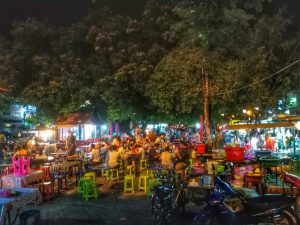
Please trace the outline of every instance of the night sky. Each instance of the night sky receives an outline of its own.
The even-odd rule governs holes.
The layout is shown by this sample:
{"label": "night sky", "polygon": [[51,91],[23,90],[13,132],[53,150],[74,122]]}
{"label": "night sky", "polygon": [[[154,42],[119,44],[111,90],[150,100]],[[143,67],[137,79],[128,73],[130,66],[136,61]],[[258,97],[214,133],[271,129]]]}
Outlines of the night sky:
{"label": "night sky", "polygon": [[[65,26],[78,21],[87,14],[88,10],[92,5],[92,0],[0,0],[0,34],[7,34],[11,28],[13,21],[23,20],[29,17],[33,17],[43,21],[46,20],[50,23],[60,26]],[[129,15],[133,17],[140,17],[142,13],[146,0],[97,0],[101,6],[108,6],[116,14]],[[296,15],[296,20],[300,22],[300,0],[275,0],[279,5],[286,4],[289,6],[289,13]]]}
{"label": "night sky", "polygon": [[[7,34],[11,28],[13,21],[23,20],[29,17],[33,17],[43,21],[46,20],[50,23],[60,26],[65,26],[73,23],[78,21],[87,14],[88,10],[92,5],[92,0],[0,0],[0,34]],[[108,6],[114,13],[118,14],[122,14],[129,15],[135,17],[139,17],[144,7],[146,0],[100,0],[100,4],[104,6]]]}

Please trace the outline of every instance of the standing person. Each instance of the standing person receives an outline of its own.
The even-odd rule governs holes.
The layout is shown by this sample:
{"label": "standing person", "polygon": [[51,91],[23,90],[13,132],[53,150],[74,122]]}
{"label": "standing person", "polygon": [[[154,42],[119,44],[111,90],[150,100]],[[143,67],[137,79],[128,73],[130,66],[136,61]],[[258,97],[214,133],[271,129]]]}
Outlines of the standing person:
{"label": "standing person", "polygon": [[188,164],[189,158],[189,154],[186,143],[183,141],[181,141],[179,148],[179,152],[177,152],[176,156],[177,162],[175,166],[176,172],[182,174],[184,173],[185,168]]}
{"label": "standing person", "polygon": [[76,150],[76,139],[71,130],[70,132],[69,130],[69,134],[66,141],[65,149],[67,152],[69,156],[74,155]]}
{"label": "standing person", "polygon": [[150,165],[154,165],[155,161],[156,157],[157,158],[156,154],[157,156],[156,149],[153,147],[156,145],[160,146],[158,145],[160,144],[155,144],[154,146],[154,143],[151,143],[149,148],[148,155],[148,164]]}

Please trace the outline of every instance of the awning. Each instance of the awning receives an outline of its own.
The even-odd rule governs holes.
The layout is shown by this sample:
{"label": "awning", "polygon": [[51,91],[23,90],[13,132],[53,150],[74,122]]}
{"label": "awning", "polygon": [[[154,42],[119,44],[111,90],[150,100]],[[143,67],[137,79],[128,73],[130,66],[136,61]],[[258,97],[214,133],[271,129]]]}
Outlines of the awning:
{"label": "awning", "polygon": [[62,116],[57,118],[55,125],[58,128],[69,128],[77,126],[84,124],[100,124],[100,119],[94,112],[90,111],[78,111],[80,112],[76,112],[69,114],[70,115],[64,117]]}
{"label": "awning", "polygon": [[300,115],[290,115],[282,114],[278,114],[278,115],[273,118],[276,119],[281,120],[294,121],[300,121]]}
{"label": "awning", "polygon": [[266,128],[286,127],[295,127],[295,124],[291,122],[278,122],[276,123],[255,124],[242,124],[228,125],[227,129],[228,128],[230,130],[249,129]]}

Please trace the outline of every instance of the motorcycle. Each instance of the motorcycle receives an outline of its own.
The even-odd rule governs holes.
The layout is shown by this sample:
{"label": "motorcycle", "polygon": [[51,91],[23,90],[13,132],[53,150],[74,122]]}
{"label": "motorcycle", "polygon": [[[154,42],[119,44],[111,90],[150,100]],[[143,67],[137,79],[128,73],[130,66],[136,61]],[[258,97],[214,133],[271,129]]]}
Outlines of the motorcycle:
{"label": "motorcycle", "polygon": [[214,182],[214,186],[208,205],[194,217],[193,225],[222,225],[226,224],[230,225],[263,224],[278,224],[295,225],[299,224],[299,218],[295,215],[294,208],[296,201],[296,197],[283,194],[269,194],[255,197],[248,199],[244,197],[241,193],[236,191],[227,183],[216,176]]}

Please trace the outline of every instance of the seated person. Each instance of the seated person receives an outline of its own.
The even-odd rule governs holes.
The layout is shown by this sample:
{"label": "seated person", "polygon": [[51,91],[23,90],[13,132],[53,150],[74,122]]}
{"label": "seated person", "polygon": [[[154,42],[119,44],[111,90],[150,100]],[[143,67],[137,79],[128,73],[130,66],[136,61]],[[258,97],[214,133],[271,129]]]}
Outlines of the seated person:
{"label": "seated person", "polygon": [[107,155],[106,162],[110,168],[114,168],[119,166],[120,154],[117,150],[117,146],[113,145],[110,148],[110,150]]}
{"label": "seated person", "polygon": [[90,147],[91,151],[90,149],[91,153],[91,159],[92,163],[97,164],[101,163],[100,162],[100,153],[99,149],[96,149],[94,144],[91,144]]}
{"label": "seated person", "polygon": [[171,169],[173,168],[173,157],[171,152],[169,146],[168,146],[164,148],[162,153],[161,154],[161,164],[164,168]]}

